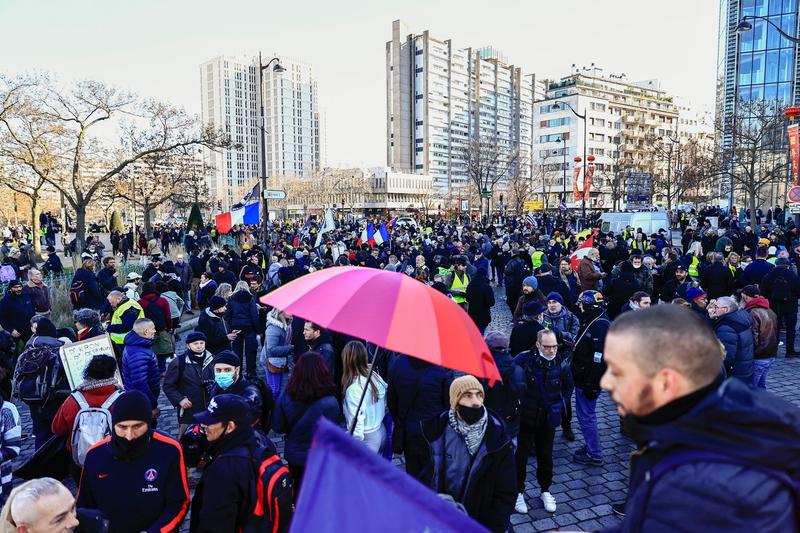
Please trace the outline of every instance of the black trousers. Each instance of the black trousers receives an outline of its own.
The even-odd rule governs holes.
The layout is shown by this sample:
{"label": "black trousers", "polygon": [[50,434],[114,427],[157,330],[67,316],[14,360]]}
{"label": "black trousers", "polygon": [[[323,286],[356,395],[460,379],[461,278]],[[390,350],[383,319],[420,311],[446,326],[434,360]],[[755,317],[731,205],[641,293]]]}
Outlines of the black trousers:
{"label": "black trousers", "polygon": [[515,457],[517,476],[518,493],[523,493],[525,488],[527,461],[531,451],[535,449],[537,464],[536,475],[539,486],[542,492],[548,491],[552,483],[553,473],[553,452],[555,429],[549,426],[546,415],[536,417],[532,424],[523,417],[518,438],[518,444]]}
{"label": "black trousers", "polygon": [[795,332],[797,324],[797,310],[782,310],[779,312],[776,311],[778,328],[785,327],[786,335],[786,352],[795,352],[795,338],[796,334]]}

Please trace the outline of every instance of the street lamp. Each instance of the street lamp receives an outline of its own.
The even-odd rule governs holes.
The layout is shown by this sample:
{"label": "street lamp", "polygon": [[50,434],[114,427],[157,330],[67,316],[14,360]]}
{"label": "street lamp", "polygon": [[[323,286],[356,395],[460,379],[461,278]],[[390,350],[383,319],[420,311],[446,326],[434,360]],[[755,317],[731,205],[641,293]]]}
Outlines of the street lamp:
{"label": "street lamp", "polygon": [[562,142],[562,154],[563,158],[562,167],[562,183],[563,187],[562,202],[566,208],[566,198],[567,194],[566,181],[567,177],[566,176],[567,167],[566,156],[567,156],[566,149],[566,139],[562,138],[557,138],[556,142]]}
{"label": "street lamp", "polygon": [[[552,107],[555,110],[560,110],[565,104],[574,115],[582,120],[584,125],[583,148],[584,159],[588,162],[587,145],[587,113],[585,107],[583,114],[578,113],[569,103],[561,101],[556,101]],[[585,193],[582,196],[582,217],[586,219],[586,206]],[[586,162],[584,165],[584,186],[586,182]]]}
{"label": "street lamp", "polygon": [[[678,161],[676,165],[675,173],[677,175],[680,164],[680,139],[673,138],[670,134],[658,137],[658,140],[663,142],[665,139],[670,141],[670,146],[668,156],[667,183],[671,185],[671,172],[672,158],[673,146],[677,144],[678,150],[677,157]],[[678,200],[677,192],[679,191],[679,187],[676,184],[676,204]],[[667,201],[668,203],[668,208],[671,208],[671,201],[668,195]]]}
{"label": "street lamp", "polygon": [[752,15],[743,16],[736,28],[737,33],[742,33],[753,29],[752,23],[748,22],[748,19],[755,20],[762,20],[773,26],[778,33],[786,39],[796,44],[800,44],[800,38],[794,37],[786,33],[778,26],[767,17]]}
{"label": "street lamp", "polygon": [[259,83],[260,111],[261,125],[260,130],[261,152],[261,191],[263,207],[263,228],[265,251],[267,254],[269,245],[269,222],[268,201],[266,197],[267,183],[266,156],[265,121],[263,77],[263,72],[272,66],[272,71],[279,74],[286,70],[280,63],[279,57],[273,57],[266,65],[262,64],[261,54],[259,52]]}

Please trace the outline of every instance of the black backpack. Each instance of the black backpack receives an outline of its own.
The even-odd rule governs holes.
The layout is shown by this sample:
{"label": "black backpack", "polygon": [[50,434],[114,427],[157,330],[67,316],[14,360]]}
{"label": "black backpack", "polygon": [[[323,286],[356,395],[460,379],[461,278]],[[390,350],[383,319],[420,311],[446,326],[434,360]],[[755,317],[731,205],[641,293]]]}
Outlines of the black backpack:
{"label": "black backpack", "polygon": [[167,325],[167,318],[164,310],[155,301],[145,300],[143,298],[144,305],[141,304],[146,318],[150,319],[153,323],[157,332],[164,331]]}
{"label": "black backpack", "polygon": [[780,304],[788,304],[794,296],[792,288],[785,276],[777,275],[775,278],[770,291],[773,301]]}
{"label": "black backpack", "polygon": [[57,391],[70,388],[64,383],[65,378],[60,359],[58,346],[44,346],[40,347],[32,346],[20,354],[14,373],[13,382],[13,395],[26,403],[33,403],[41,405],[47,404],[54,397]]}
{"label": "black backpack", "polygon": [[249,517],[242,529],[243,533],[287,533],[294,510],[294,496],[293,479],[288,468],[274,449],[259,448],[250,455],[247,449],[239,447],[231,451],[231,455],[247,456],[251,461],[255,475],[256,495],[256,501]]}

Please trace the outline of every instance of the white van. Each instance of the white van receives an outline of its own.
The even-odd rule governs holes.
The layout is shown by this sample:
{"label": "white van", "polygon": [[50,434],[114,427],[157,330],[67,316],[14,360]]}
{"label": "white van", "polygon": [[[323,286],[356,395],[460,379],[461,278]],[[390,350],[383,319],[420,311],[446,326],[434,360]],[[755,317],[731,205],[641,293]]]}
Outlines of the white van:
{"label": "white van", "polygon": [[627,225],[635,230],[639,227],[648,236],[662,229],[669,231],[670,227],[667,213],[663,211],[653,211],[651,212],[617,212],[603,213],[601,216],[601,231],[605,233],[613,231],[616,236],[623,231]]}

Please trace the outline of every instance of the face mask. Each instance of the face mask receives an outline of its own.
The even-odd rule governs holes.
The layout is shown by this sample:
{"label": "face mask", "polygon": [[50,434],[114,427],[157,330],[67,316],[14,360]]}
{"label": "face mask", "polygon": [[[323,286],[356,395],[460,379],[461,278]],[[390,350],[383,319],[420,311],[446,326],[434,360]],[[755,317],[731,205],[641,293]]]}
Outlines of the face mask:
{"label": "face mask", "polygon": [[639,264],[640,265],[633,264],[633,268],[636,269],[642,268],[640,267],[643,265]]}
{"label": "face mask", "polygon": [[115,456],[131,459],[141,456],[146,452],[150,437],[150,431],[146,432],[141,436],[133,440],[128,440],[117,435],[113,428],[111,432],[112,439],[111,443]]}
{"label": "face mask", "polygon": [[469,425],[472,425],[478,422],[482,418],[484,411],[484,406],[476,407],[469,407],[461,405],[457,405],[458,413],[460,417],[463,421]]}
{"label": "face mask", "polygon": [[234,375],[231,371],[231,373],[221,373],[215,374],[215,381],[221,388],[226,389],[231,386],[234,382]]}
{"label": "face mask", "polygon": [[212,311],[214,315],[219,316],[217,317],[222,317],[226,314],[225,313],[224,311],[220,312],[216,311]]}

